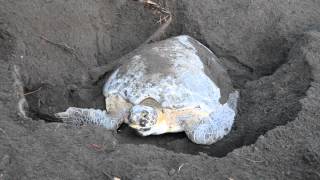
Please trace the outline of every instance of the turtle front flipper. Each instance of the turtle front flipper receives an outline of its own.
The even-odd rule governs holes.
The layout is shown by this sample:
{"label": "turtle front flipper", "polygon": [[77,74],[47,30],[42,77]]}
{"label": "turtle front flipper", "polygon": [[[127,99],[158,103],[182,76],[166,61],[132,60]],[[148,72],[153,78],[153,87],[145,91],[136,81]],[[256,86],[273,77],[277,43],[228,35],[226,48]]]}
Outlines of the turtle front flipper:
{"label": "turtle front flipper", "polygon": [[214,143],[221,139],[230,132],[237,112],[236,107],[239,94],[238,92],[233,92],[235,93],[230,94],[228,102],[221,106],[215,111],[208,116],[201,119],[197,123],[190,125],[186,125],[185,131],[189,139],[196,144],[200,144],[209,145]]}
{"label": "turtle front flipper", "polygon": [[123,122],[123,118],[118,118],[120,117],[113,116],[105,111],[100,110],[96,109],[88,109],[82,108],[70,107],[64,112],[57,113],[54,115],[58,118],[62,119],[62,121],[68,124],[76,126],[79,126],[88,124],[100,126],[104,127],[110,130],[114,130],[118,128],[121,124]]}

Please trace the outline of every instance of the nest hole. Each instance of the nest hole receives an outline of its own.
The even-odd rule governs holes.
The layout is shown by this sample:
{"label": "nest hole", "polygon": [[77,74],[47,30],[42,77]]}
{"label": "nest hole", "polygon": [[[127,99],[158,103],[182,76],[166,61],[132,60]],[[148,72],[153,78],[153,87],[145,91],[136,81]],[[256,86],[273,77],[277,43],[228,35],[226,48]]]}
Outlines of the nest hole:
{"label": "nest hole", "polygon": [[[221,140],[212,145],[198,145],[191,142],[184,133],[177,133],[143,137],[136,134],[135,131],[124,125],[119,128],[116,137],[119,143],[124,144],[148,144],[164,148],[179,153],[194,154],[205,153],[211,156],[218,157],[222,157],[235,149],[245,145],[253,144],[259,136],[276,127],[287,123],[295,119],[301,108],[299,100],[303,98],[311,82],[309,66],[301,60],[292,60],[278,68],[273,75],[262,77],[257,80],[249,81],[240,88],[241,99],[238,104],[238,113],[233,127],[230,133]],[[99,83],[85,88],[78,86],[64,87],[58,87],[50,86],[44,87],[39,91],[27,95],[27,99],[33,119],[43,119],[48,122],[58,122],[52,117],[53,112],[63,111],[69,106],[97,108],[104,109],[104,98],[101,94],[101,89],[103,82]],[[234,81],[240,80],[235,77],[232,77]],[[38,88],[34,87],[29,89],[29,91]]]}

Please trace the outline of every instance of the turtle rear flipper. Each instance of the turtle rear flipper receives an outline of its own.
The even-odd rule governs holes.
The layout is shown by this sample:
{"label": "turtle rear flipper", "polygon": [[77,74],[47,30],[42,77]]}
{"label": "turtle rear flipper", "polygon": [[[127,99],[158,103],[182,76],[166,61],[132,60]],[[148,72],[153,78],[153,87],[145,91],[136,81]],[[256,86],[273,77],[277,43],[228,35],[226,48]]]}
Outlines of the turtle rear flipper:
{"label": "turtle rear flipper", "polygon": [[71,125],[75,126],[79,126],[88,124],[101,126],[106,128],[110,130],[114,130],[118,128],[121,124],[123,120],[120,118],[112,116],[105,111],[100,110],[96,109],[88,109],[82,108],[70,107],[64,112],[56,113],[55,116],[60,119],[64,122]]}
{"label": "turtle rear flipper", "polygon": [[197,144],[201,144],[208,145],[212,144],[223,138],[225,135],[229,133],[232,127],[236,113],[230,106],[226,103],[214,112],[209,115],[209,116],[202,119],[196,124],[192,126],[187,126],[185,130],[186,134],[191,141]]}

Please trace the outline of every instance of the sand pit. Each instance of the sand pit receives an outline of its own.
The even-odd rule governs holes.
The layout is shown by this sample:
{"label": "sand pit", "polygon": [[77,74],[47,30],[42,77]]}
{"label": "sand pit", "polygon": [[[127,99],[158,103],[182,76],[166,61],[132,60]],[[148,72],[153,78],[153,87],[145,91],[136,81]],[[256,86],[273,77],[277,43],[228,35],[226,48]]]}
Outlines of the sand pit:
{"label": "sand pit", "polygon": [[[97,79],[92,73],[95,68],[111,64],[140,45],[157,29],[157,17],[151,15],[140,6],[128,0],[116,1],[38,1],[0,1],[0,57],[1,65],[0,110],[0,179],[107,179],[111,177],[119,177],[123,179],[279,179],[320,179],[320,161],[320,125],[318,108],[320,104],[320,27],[320,3],[313,1],[225,1],[168,1],[167,5],[173,13],[173,21],[164,38],[182,34],[188,34],[203,43],[218,56],[221,64],[227,69],[235,87],[240,90],[241,96],[240,107],[235,124],[230,134],[222,140],[212,146],[201,146],[191,143],[183,133],[154,136],[142,138],[124,125],[116,132],[106,131],[102,128],[87,127],[79,128],[70,128],[52,118],[53,113],[65,110],[68,106],[104,108],[104,99],[101,93],[102,86],[109,73],[103,78]],[[18,104],[21,99],[21,91],[22,87],[28,105],[26,109],[27,119],[19,110]],[[18,80],[14,72],[16,67],[19,73]]]}

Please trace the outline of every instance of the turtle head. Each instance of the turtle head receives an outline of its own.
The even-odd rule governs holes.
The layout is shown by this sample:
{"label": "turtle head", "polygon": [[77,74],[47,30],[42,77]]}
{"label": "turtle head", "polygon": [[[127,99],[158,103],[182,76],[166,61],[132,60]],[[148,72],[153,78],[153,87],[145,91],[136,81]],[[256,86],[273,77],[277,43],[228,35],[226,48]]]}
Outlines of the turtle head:
{"label": "turtle head", "polygon": [[156,125],[158,115],[156,109],[152,107],[148,106],[138,105],[136,105],[131,108],[129,116],[129,126],[137,131],[140,135],[145,136],[151,135]]}

